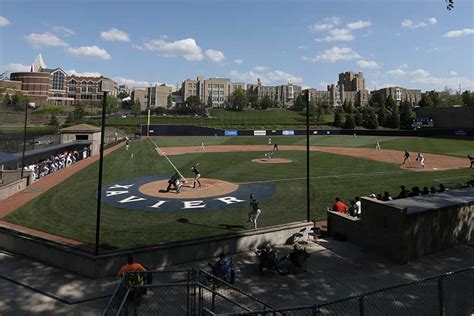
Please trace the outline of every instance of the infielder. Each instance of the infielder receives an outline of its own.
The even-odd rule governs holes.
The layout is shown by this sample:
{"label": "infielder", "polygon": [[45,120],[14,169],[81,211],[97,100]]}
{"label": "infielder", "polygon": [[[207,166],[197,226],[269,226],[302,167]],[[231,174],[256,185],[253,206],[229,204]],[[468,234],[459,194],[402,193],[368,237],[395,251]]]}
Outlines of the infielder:
{"label": "infielder", "polygon": [[407,160],[408,162],[411,166],[411,161],[409,152],[406,150],[405,149],[404,158],[402,165],[404,165]]}
{"label": "infielder", "polygon": [[381,148],[381,147],[378,141],[377,140],[375,147],[376,150],[380,150]]}
{"label": "infielder", "polygon": [[254,229],[257,229],[257,220],[261,213],[261,211],[259,207],[259,202],[252,193],[250,196],[250,202],[249,207],[251,207],[251,211],[248,214],[248,222],[252,222],[254,225]]}
{"label": "infielder", "polygon": [[200,172],[197,168],[197,167],[199,164],[200,163],[195,163],[197,164],[193,165],[191,169],[195,176],[193,183],[193,188],[196,188],[196,181],[198,184],[200,188],[201,186],[201,184],[199,180],[201,176]]}
{"label": "infielder", "polygon": [[182,185],[180,175],[176,172],[168,181],[169,184],[165,192],[169,192],[172,189],[176,190],[176,193],[180,193],[180,189]]}
{"label": "infielder", "polygon": [[205,148],[204,142],[201,142],[200,147],[203,151]]}
{"label": "infielder", "polygon": [[425,159],[424,155],[422,153],[418,153],[416,160],[417,161],[419,162],[421,168],[424,168],[425,164],[425,162],[424,164]]}
{"label": "infielder", "polygon": [[278,145],[276,142],[273,147],[273,151],[278,151],[279,150]]}
{"label": "infielder", "polygon": [[264,154],[265,158],[270,159],[271,159],[273,155],[273,151],[269,151],[271,152],[267,152]]}

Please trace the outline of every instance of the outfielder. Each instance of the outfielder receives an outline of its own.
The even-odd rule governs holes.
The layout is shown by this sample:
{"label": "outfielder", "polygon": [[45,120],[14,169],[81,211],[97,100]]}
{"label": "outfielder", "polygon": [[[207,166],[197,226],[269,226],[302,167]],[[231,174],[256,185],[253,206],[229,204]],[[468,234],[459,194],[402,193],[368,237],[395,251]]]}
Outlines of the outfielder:
{"label": "outfielder", "polygon": [[419,162],[421,168],[424,168],[425,164],[425,162],[424,164],[425,159],[424,155],[422,153],[418,153],[416,160],[417,161]]}
{"label": "outfielder", "polygon": [[268,145],[271,145],[272,143],[272,141],[270,137],[268,140]]}
{"label": "outfielder", "polygon": [[251,211],[248,214],[248,222],[252,222],[254,225],[254,229],[257,229],[257,220],[261,213],[261,211],[259,207],[259,202],[252,193],[250,196],[250,202],[249,207],[251,207]]}
{"label": "outfielder", "polygon": [[193,165],[191,169],[195,176],[193,183],[193,188],[196,188],[196,181],[198,184],[200,188],[201,186],[201,184],[199,180],[201,176],[200,172],[197,168],[197,167],[199,164],[200,163],[195,163],[197,164]]}

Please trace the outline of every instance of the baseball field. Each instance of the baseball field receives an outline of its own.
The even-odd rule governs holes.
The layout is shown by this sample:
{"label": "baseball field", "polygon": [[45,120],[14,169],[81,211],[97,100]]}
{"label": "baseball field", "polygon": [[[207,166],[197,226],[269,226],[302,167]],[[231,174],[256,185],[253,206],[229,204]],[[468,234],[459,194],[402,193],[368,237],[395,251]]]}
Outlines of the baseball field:
{"label": "baseball field", "polygon": [[[292,222],[306,220],[306,141],[305,137],[289,136],[272,137],[272,145],[268,144],[268,136],[240,137],[214,137],[156,137],[132,141],[128,150],[122,147],[107,155],[104,162],[104,183],[101,224],[101,249],[106,250],[144,246],[253,229],[253,225],[247,222],[249,209],[249,194],[253,193],[260,202],[261,214],[258,220],[258,228]],[[387,191],[394,196],[398,195],[401,186],[437,187],[441,182],[449,188],[456,188],[459,184],[473,179],[474,169],[469,169],[469,162],[466,156],[474,153],[474,142],[467,140],[410,137],[352,136],[312,136],[310,140],[310,183],[311,219],[325,218],[326,207],[331,206],[336,196],[347,202],[357,196],[366,196]],[[15,224],[75,240],[87,245],[94,243],[95,234],[98,163],[96,161],[1,219]],[[175,168],[187,179],[180,191],[160,192],[166,189],[168,178],[176,172]],[[197,163],[201,176],[202,187],[192,188],[194,175],[190,168]],[[411,152],[411,165],[401,166],[404,150]],[[421,168],[415,160],[418,151],[425,155],[425,167]],[[266,158],[265,153],[271,152],[275,143],[280,147],[271,158]],[[378,140],[382,150],[374,149]]]}

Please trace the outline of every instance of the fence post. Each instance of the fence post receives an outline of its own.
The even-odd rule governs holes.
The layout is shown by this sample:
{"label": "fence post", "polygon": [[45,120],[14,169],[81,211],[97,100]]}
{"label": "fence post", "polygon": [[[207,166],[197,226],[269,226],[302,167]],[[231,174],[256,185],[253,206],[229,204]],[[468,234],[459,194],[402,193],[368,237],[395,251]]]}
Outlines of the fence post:
{"label": "fence post", "polygon": [[442,284],[443,276],[441,276],[438,280],[438,290],[439,308],[439,315],[441,316],[445,316],[444,298],[444,293]]}
{"label": "fence post", "polygon": [[365,296],[361,296],[359,299],[359,314],[360,316],[364,316],[365,315],[365,311],[364,300]]}
{"label": "fence post", "polygon": [[312,314],[314,316],[318,316],[320,313],[319,306],[315,305],[311,308],[313,309]]}

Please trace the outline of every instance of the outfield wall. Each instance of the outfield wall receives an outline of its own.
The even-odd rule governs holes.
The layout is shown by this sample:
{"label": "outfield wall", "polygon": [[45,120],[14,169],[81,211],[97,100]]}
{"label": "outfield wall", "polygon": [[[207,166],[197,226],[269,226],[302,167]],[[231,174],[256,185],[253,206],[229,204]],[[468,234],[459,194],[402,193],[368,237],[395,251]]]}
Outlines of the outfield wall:
{"label": "outfield wall", "polygon": [[[222,129],[193,125],[150,125],[149,130],[147,125],[142,124],[140,127],[140,132],[142,136],[229,136],[305,136],[307,132],[305,129],[263,129],[259,130],[255,129]],[[352,135],[355,133],[361,136],[405,136],[434,137],[438,136],[455,137],[464,137],[474,136],[474,129],[437,129],[433,128],[431,129],[405,130],[356,130],[334,129],[310,129],[310,135]]]}
{"label": "outfield wall", "polygon": [[34,259],[86,277],[97,278],[115,275],[120,268],[126,261],[128,254],[133,253],[139,262],[152,269],[217,257],[219,253],[224,252],[228,254],[233,254],[250,250],[267,244],[278,245],[294,242],[294,233],[302,233],[302,239],[307,241],[309,229],[313,226],[313,222],[300,222],[283,225],[279,225],[255,230],[247,230],[229,235],[205,237],[188,241],[173,242],[144,248],[126,249],[113,252],[109,251],[95,257],[90,246],[72,246],[50,240],[13,229],[0,226],[0,248],[13,253],[21,254]]}

